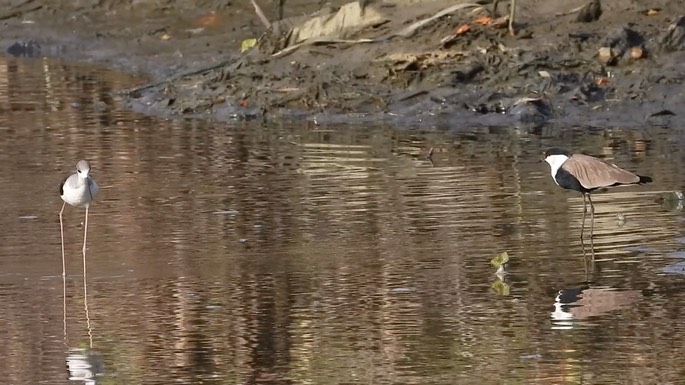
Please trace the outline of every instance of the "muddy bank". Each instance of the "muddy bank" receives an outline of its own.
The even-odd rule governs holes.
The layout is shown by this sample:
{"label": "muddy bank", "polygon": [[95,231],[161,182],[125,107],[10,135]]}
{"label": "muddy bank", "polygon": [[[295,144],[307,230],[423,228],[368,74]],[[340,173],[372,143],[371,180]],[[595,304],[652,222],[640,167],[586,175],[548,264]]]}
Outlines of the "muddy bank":
{"label": "muddy bank", "polygon": [[[490,5],[436,1],[426,2],[389,2],[337,3],[323,6],[293,2],[279,10],[277,2],[262,4],[266,18],[273,23],[268,33],[249,2],[238,4],[223,2],[100,2],[96,5],[75,2],[70,9],[32,2],[5,6],[3,43],[16,55],[45,55],[96,62],[151,77],[150,83],[125,93],[129,105],[136,110],[167,116],[205,117],[219,120],[238,119],[307,118],[319,121],[384,121],[418,124],[482,125],[559,123],[598,126],[639,126],[647,124],[671,125],[685,122],[680,113],[683,109],[682,84],[685,74],[685,21],[679,17],[685,11],[677,2],[651,1],[644,7],[627,0],[606,2],[518,0],[513,37],[507,29],[507,3],[501,3],[497,14]],[[258,38],[254,47],[240,54],[241,43],[250,38]],[[285,22],[275,22],[282,9]]]}

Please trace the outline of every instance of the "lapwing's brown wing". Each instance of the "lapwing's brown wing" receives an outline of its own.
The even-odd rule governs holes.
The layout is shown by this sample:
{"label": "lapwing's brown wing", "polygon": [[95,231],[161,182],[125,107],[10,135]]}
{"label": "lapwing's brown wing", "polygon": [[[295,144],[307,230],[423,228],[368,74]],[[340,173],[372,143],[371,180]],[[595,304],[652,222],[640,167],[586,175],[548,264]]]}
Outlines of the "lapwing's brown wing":
{"label": "lapwing's brown wing", "polygon": [[578,179],[581,185],[587,189],[592,189],[612,186],[619,184],[632,184],[640,182],[640,177],[633,173],[622,169],[617,166],[608,164],[597,158],[581,154],[574,154],[561,166]]}

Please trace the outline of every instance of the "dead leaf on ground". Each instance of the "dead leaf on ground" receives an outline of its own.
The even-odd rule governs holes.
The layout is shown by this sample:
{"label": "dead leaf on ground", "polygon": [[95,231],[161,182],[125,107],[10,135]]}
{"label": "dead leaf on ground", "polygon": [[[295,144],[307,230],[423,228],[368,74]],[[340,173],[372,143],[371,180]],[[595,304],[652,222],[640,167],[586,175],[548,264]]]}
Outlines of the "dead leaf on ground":
{"label": "dead leaf on ground", "polygon": [[484,25],[489,25],[493,20],[493,18],[489,16],[483,16],[476,19],[472,21],[477,24]]}
{"label": "dead leaf on ground", "polygon": [[661,10],[660,8],[652,8],[642,12],[644,15],[649,16],[654,16],[659,14]]}
{"label": "dead leaf on ground", "polygon": [[466,24],[463,24],[458,27],[455,30],[454,34],[449,34],[451,35],[446,36],[440,40],[440,43],[444,45],[445,44],[449,43],[456,39],[456,38],[465,34],[471,29],[470,25]]}
{"label": "dead leaf on ground", "polygon": [[490,22],[489,26],[496,29],[501,28],[508,28],[509,22],[509,16],[507,15],[508,16],[503,16],[493,20]]}
{"label": "dead leaf on ground", "polygon": [[462,25],[458,27],[455,31],[455,36],[459,36],[464,34],[469,31],[470,31],[471,28],[469,24],[462,24]]}
{"label": "dead leaf on ground", "polygon": [[472,21],[475,22],[474,23],[493,28],[498,29],[496,28],[501,28],[508,27],[509,20],[509,16],[507,15],[494,19],[489,16],[480,17]]}
{"label": "dead leaf on ground", "polygon": [[550,79],[552,78],[551,74],[548,71],[542,70],[538,72],[539,75],[544,78]]}
{"label": "dead leaf on ground", "polygon": [[257,39],[252,38],[250,39],[246,39],[241,42],[241,53],[246,51],[255,46],[257,42]]}
{"label": "dead leaf on ground", "polygon": [[203,26],[209,26],[213,25],[217,23],[219,19],[215,11],[211,11],[208,15],[203,16],[197,19],[196,23]]}

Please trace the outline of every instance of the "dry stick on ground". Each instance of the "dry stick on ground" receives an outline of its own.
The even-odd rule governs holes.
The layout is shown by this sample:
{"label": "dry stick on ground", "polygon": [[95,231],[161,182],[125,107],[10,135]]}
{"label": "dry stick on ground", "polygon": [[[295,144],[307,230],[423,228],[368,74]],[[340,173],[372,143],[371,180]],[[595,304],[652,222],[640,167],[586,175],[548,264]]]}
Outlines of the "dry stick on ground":
{"label": "dry stick on ground", "polygon": [[260,19],[263,24],[264,24],[267,30],[271,27],[271,24],[255,0],[250,0],[254,8],[257,15]]}
{"label": "dry stick on ground", "polygon": [[516,32],[513,26],[516,14],[516,0],[511,0],[511,9],[509,21],[509,32],[511,36],[515,36]]}
{"label": "dry stick on ground", "polygon": [[278,9],[278,21],[283,20],[285,0],[279,0]]}
{"label": "dry stick on ground", "polygon": [[471,7],[480,7],[480,5],[475,3],[462,3],[442,10],[432,16],[418,21],[414,23],[400,31],[393,33],[388,37],[382,40],[392,37],[396,36],[405,37],[409,37],[414,34],[417,30],[427,24],[444,16],[452,13],[458,10]]}
{"label": "dry stick on ground", "polygon": [[555,14],[555,16],[559,17],[560,16],[564,16],[579,12],[581,10],[588,5],[586,4],[584,5],[582,5],[571,10],[566,12],[560,12]]}
{"label": "dry stick on ground", "polygon": [[[511,36],[515,36],[516,32],[514,28],[514,25],[516,13],[516,0],[511,0],[510,9],[509,21],[508,26],[509,32]],[[497,15],[497,8],[499,4],[500,0],[494,0],[493,4],[493,8],[492,12],[494,16],[493,17]]]}

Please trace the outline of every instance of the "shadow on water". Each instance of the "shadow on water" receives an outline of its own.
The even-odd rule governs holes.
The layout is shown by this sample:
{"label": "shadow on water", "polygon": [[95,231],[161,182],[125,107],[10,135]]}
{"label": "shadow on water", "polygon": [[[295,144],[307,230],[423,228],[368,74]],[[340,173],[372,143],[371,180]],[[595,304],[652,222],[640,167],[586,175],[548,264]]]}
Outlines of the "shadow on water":
{"label": "shadow on water", "polygon": [[[1,132],[0,167],[5,193],[1,195],[0,295],[3,305],[0,375],[12,382],[67,383],[66,360],[101,372],[93,381],[129,383],[446,383],[503,380],[522,383],[593,382],[683,382],[682,362],[685,352],[685,330],[678,321],[683,307],[683,206],[664,204],[669,192],[683,189],[684,137],[678,128],[646,127],[641,130],[574,128],[518,129],[514,128],[414,129],[383,127],[323,127],[303,122],[223,125],[208,122],[152,119],[118,108],[109,91],[129,87],[132,79],[95,68],[66,66],[51,61],[0,61]],[[537,164],[543,149],[555,145],[584,150],[654,178],[654,184],[595,194],[595,262],[587,261],[579,238],[582,209],[582,196],[554,186],[546,165]],[[66,305],[62,301],[57,184],[79,158],[88,158],[102,191],[90,211],[88,241],[88,320],[85,315],[81,270],[82,213],[72,209],[64,215],[67,259]],[[500,283],[489,260],[505,250],[511,258]],[[62,342],[62,306],[66,307],[67,350]],[[433,147],[432,162],[425,158]]]}

